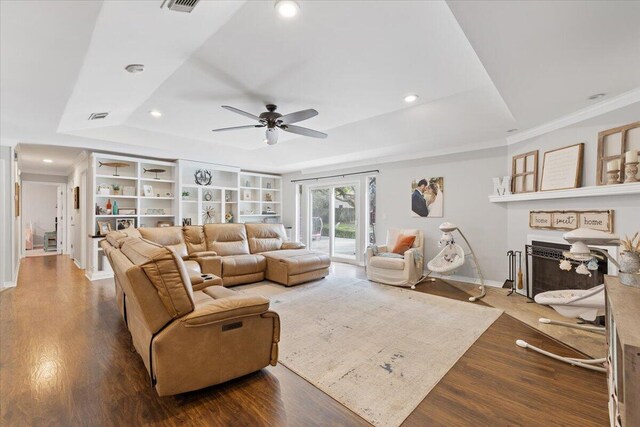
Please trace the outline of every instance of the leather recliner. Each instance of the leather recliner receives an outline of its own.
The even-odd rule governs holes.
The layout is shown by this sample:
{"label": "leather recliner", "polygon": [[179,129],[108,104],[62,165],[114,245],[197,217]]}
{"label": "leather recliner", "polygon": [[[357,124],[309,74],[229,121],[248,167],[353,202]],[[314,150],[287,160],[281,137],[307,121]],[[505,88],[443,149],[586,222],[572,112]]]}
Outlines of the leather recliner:
{"label": "leather recliner", "polygon": [[161,396],[177,394],[210,386],[239,377],[277,363],[280,324],[278,314],[269,310],[269,300],[259,296],[243,295],[220,286],[223,282],[217,277],[203,278],[201,290],[193,290],[190,275],[180,252],[174,245],[164,246],[140,238],[133,229],[125,232],[112,232],[100,243],[115,273],[116,293],[120,293],[121,305],[120,310],[131,334],[134,347],[141,357],[157,392]]}

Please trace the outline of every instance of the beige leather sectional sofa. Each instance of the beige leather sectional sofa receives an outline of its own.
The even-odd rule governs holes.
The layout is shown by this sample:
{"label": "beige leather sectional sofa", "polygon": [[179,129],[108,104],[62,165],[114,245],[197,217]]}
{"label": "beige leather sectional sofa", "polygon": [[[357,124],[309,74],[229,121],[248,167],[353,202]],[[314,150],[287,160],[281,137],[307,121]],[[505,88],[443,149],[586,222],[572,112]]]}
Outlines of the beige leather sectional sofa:
{"label": "beige leather sectional sofa", "polygon": [[279,319],[277,314],[269,310],[269,300],[263,297],[240,294],[224,287],[267,279],[289,286],[324,277],[328,274],[330,261],[326,255],[307,251],[302,244],[287,242],[284,227],[280,224],[210,224],[201,226],[129,229],[111,232],[100,243],[114,271],[118,308],[131,334],[134,346],[142,358],[155,388],[160,396],[177,394],[217,384],[278,363]]}
{"label": "beige leather sectional sofa", "polygon": [[224,287],[256,282],[266,279],[288,286],[322,278],[329,274],[330,259],[327,255],[307,250],[301,243],[287,241],[285,230],[283,224],[207,224],[203,226],[144,228],[137,229],[141,236],[145,239],[174,249],[185,260],[189,270],[216,275],[222,278]]}
{"label": "beige leather sectional sofa", "polygon": [[190,274],[182,258],[174,248],[164,246],[145,240],[133,229],[125,233],[113,232],[101,244],[114,270],[118,305],[122,316],[131,334],[134,347],[142,359],[155,389],[160,396],[173,395],[206,387],[239,377],[277,363],[280,325],[278,314],[269,310],[269,300],[264,297],[240,294],[224,287],[220,278],[212,276],[198,277],[198,291],[191,285],[195,275]]}

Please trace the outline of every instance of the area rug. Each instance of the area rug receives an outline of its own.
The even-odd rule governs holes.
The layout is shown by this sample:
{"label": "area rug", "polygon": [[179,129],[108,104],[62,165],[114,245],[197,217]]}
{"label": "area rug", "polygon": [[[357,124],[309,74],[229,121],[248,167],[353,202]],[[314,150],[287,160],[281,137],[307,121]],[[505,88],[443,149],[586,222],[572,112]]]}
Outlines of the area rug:
{"label": "area rug", "polygon": [[399,426],[455,363],[477,339],[501,314],[500,310],[351,278],[334,277],[291,288],[287,288],[266,282],[242,287],[241,292],[261,294],[270,298],[272,309],[280,314],[281,321],[280,362],[371,423],[377,426]]}

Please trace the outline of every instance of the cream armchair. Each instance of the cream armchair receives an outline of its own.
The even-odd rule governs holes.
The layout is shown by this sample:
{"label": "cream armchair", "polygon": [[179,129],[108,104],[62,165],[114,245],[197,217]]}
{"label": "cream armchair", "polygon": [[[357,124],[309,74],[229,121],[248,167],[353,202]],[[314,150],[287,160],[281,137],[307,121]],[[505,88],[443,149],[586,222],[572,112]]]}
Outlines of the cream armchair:
{"label": "cream armchair", "polygon": [[424,237],[422,231],[418,229],[388,229],[386,245],[378,245],[378,254],[392,252],[398,238],[401,234],[406,235],[415,235],[416,238],[411,248],[405,252],[403,258],[393,258],[374,254],[374,249],[371,247],[367,248],[366,259],[366,268],[367,276],[369,280],[385,284],[415,288],[423,276],[424,262]]}

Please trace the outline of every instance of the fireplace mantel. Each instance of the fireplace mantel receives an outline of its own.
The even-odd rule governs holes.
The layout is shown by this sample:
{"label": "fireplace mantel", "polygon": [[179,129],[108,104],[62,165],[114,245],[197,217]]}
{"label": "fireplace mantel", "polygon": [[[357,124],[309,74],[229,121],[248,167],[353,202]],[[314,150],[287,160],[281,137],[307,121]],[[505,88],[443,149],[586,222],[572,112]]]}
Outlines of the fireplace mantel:
{"label": "fireplace mantel", "polygon": [[489,195],[489,201],[493,203],[500,203],[536,200],[563,199],[573,198],[596,197],[636,194],[640,194],[640,182],[638,183],[630,183],[615,185],[591,186],[565,190],[545,191],[504,195],[501,196],[495,195]]}

